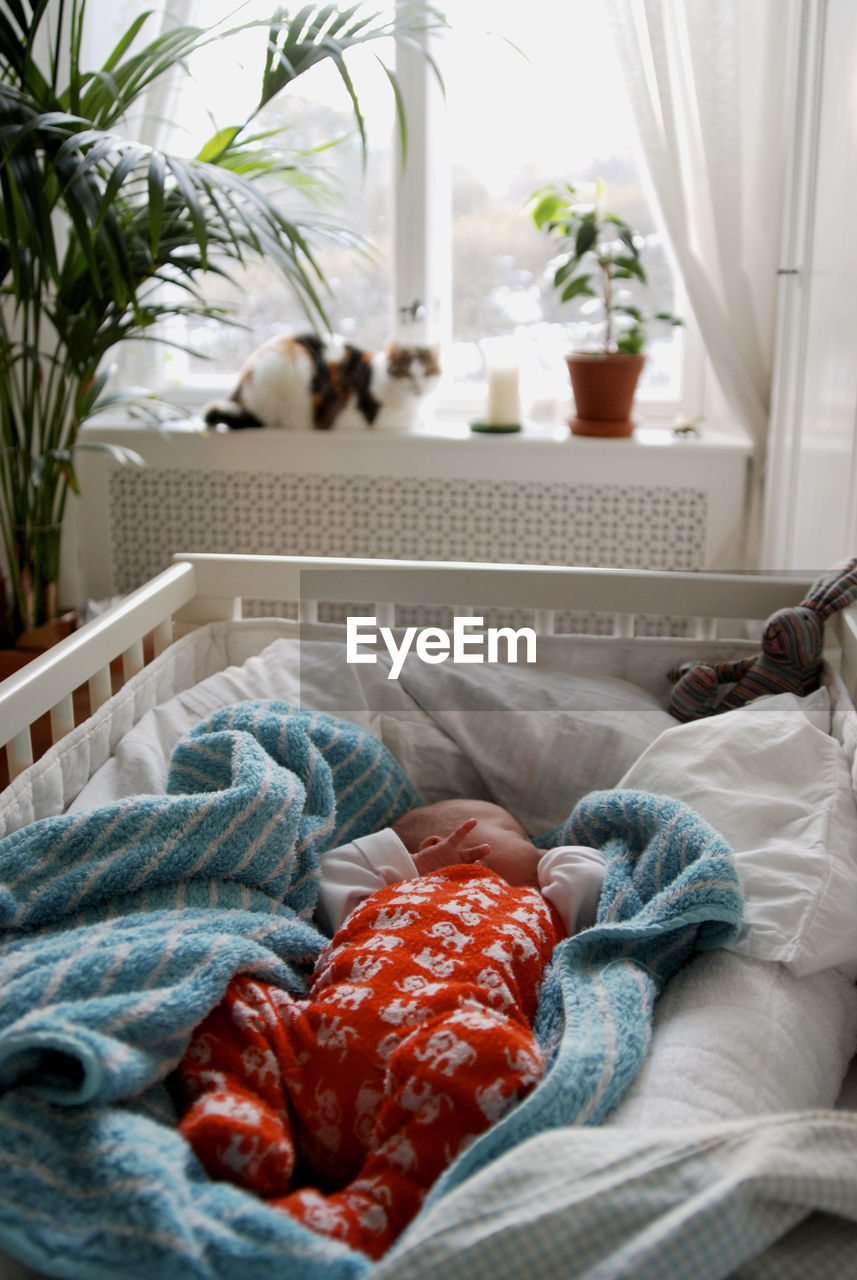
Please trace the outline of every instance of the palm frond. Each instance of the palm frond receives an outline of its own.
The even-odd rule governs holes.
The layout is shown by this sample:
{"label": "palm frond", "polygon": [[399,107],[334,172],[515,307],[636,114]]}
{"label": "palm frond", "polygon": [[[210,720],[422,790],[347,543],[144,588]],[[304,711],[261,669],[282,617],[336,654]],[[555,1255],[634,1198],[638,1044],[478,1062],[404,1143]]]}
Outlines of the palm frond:
{"label": "palm frond", "polygon": [[[105,357],[124,338],[164,341],[158,325],[173,316],[222,318],[222,310],[207,297],[201,282],[209,274],[229,279],[231,269],[262,258],[279,272],[309,317],[325,325],[325,281],[314,247],[326,238],[364,250],[361,239],[343,228],[285,208],[278,194],[312,196],[318,206],[330,190],[311,151],[291,150],[272,132],[255,124],[261,110],[315,65],[330,64],[343,84],[365,153],[366,122],[349,61],[357,48],[394,38],[419,44],[426,28],[443,21],[432,12],[415,17],[399,5],[393,20],[364,5],[306,4],[291,16],[281,7],[270,20],[242,23],[229,30],[177,24],[151,32],[155,10],[140,10],[99,67],[86,69],[81,60],[87,0],[4,0],[0,14],[0,531],[14,603],[12,630],[41,621],[50,613],[59,565],[60,532],[67,494],[77,486],[74,458],[81,421],[127,395],[127,389],[108,390]],[[261,36],[258,104],[243,123],[219,130],[191,160],[127,138],[122,121],[153,85],[203,47],[256,27]],[[402,98],[394,70],[378,55],[393,94],[403,147],[407,136]]]}

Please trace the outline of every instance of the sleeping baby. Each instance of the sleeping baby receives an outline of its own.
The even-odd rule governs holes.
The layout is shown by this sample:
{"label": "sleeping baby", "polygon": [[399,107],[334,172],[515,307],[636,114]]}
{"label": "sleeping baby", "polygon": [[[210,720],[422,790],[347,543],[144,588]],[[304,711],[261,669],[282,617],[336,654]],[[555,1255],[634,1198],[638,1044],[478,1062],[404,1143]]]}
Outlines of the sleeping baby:
{"label": "sleeping baby", "polygon": [[231,982],[222,1001],[197,1028],[177,1074],[185,1110],[178,1126],[211,1176],[249,1188],[315,1230],[342,1240],[373,1258],[380,1257],[417,1212],[428,1189],[461,1148],[528,1093],[544,1071],[544,1059],[532,1031],[542,973],[558,940],[594,923],[605,868],[601,852],[578,845],[539,851],[513,817],[497,804],[455,799],[411,810],[390,827],[323,855],[319,912],[333,938],[318,960],[307,999],[294,999],[283,990],[240,975]]}

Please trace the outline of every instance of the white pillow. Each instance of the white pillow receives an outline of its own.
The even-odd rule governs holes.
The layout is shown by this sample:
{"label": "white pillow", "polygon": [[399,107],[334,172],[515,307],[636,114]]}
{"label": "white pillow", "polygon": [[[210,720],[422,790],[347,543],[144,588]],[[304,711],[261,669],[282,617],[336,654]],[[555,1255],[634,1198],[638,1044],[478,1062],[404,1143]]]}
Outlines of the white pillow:
{"label": "white pillow", "polygon": [[689,804],[725,837],[733,848],[746,901],[742,936],[731,948],[757,958],[785,962],[798,976],[842,966],[857,977],[857,809],[845,755],[839,743],[829,735],[830,705],[826,688],[802,700],[791,693],[762,698],[737,709],[672,728],[651,745],[619,781],[619,786],[670,795]]}
{"label": "white pillow", "polygon": [[399,681],[427,715],[453,739],[481,776],[490,798],[508,808],[532,837],[549,831],[568,817],[578,800],[589,791],[613,787],[626,769],[657,736],[676,723],[654,696],[625,681],[514,665],[467,667],[450,665],[430,667],[407,660]]}
{"label": "white pillow", "polygon": [[478,772],[454,741],[427,716],[418,718],[386,713],[371,720],[371,728],[397,760],[425,803],[429,803],[464,796],[470,799],[492,800]]}

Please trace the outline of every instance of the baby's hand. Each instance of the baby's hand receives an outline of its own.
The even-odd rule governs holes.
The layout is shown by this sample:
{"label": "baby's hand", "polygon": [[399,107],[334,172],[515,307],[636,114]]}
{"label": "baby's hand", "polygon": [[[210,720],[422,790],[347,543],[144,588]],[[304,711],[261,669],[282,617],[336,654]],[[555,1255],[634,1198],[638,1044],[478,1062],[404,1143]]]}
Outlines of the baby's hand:
{"label": "baby's hand", "polygon": [[431,836],[427,837],[412,856],[420,876],[454,865],[467,864],[480,860],[490,854],[490,844],[477,844],[464,849],[460,847],[463,840],[477,825],[477,819],[468,819],[447,837]]}

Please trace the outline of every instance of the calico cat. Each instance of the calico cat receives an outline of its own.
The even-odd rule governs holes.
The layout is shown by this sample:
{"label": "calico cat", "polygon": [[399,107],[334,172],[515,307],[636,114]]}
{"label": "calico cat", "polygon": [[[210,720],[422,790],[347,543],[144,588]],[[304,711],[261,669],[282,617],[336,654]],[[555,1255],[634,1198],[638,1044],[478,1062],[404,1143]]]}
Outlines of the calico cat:
{"label": "calico cat", "polygon": [[385,352],[371,353],[333,337],[325,339],[313,333],[294,336],[279,335],[267,341],[249,355],[240,372],[237,386],[230,400],[211,401],[202,411],[207,427],[223,424],[232,429],[259,427],[295,430],[367,427],[406,428],[417,422],[426,399],[437,384],[440,375],[439,354],[437,347],[410,347],[392,341]]}

